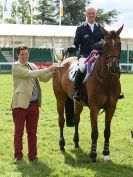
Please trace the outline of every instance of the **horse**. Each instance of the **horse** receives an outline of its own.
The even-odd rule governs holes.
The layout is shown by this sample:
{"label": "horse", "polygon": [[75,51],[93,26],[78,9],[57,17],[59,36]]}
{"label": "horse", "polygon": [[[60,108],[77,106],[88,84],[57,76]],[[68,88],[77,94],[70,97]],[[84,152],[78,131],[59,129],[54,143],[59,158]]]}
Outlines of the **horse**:
{"label": "horse", "polygon": [[72,100],[73,87],[73,83],[68,77],[70,65],[77,61],[77,57],[68,57],[62,61],[63,68],[56,71],[53,78],[53,90],[57,101],[58,121],[60,130],[60,134],[59,145],[61,151],[64,152],[65,150],[65,140],[63,130],[65,122],[64,113],[66,113],[66,117],[68,117],[70,122],[68,122],[68,126],[75,126],[75,131],[73,139],[75,146],[75,148],[79,148],[79,135],[78,128],[80,120],[80,115],[83,109],[83,106],[87,106],[90,110],[91,134],[91,140],[92,140],[90,153],[90,157],[89,157],[92,162],[96,162],[97,157],[97,153],[98,127],[98,116],[101,109],[105,112],[105,119],[104,138],[104,142],[103,155],[105,160],[109,160],[109,156],[110,152],[109,147],[109,141],[111,133],[110,129],[111,123],[112,118],[115,112],[118,99],[121,91],[120,76],[120,69],[119,64],[120,60],[121,44],[120,34],[123,29],[123,25],[116,31],[107,31],[104,27],[100,27],[104,35],[104,45],[102,53],[99,59],[96,60],[94,68],[88,80],[81,86],[80,91],[85,95],[86,101],[82,100],[78,102]]}

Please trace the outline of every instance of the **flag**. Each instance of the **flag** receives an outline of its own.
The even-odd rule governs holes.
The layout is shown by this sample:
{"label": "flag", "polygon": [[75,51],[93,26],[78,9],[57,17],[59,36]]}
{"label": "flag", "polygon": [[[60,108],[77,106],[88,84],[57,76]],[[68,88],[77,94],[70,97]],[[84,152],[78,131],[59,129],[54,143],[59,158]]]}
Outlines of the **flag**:
{"label": "flag", "polygon": [[8,9],[7,8],[7,0],[4,0],[3,3],[3,7],[5,13]]}
{"label": "flag", "polygon": [[35,5],[34,0],[31,0],[31,4],[30,2],[31,6],[31,13],[34,14],[35,10]]}
{"label": "flag", "polygon": [[63,6],[62,0],[60,0],[60,16],[63,16],[64,12],[63,9],[64,11]]}
{"label": "flag", "polygon": [[32,6],[32,13],[36,12],[35,11],[35,5],[33,1]]}
{"label": "flag", "polygon": [[3,12],[2,19],[3,23],[2,21],[3,25],[5,22],[5,18],[7,10],[8,12],[7,4],[7,0],[3,0],[3,10],[2,14]]}

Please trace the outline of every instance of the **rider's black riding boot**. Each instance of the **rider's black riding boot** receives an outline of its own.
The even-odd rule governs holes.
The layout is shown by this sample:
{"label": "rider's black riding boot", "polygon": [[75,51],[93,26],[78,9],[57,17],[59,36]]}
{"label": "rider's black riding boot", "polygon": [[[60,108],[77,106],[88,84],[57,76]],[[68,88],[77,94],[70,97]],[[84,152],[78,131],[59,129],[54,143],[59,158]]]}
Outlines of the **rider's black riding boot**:
{"label": "rider's black riding boot", "polygon": [[72,98],[76,101],[80,101],[80,91],[79,90],[83,80],[84,75],[85,74],[81,72],[79,68],[76,74],[74,83],[73,94]]}

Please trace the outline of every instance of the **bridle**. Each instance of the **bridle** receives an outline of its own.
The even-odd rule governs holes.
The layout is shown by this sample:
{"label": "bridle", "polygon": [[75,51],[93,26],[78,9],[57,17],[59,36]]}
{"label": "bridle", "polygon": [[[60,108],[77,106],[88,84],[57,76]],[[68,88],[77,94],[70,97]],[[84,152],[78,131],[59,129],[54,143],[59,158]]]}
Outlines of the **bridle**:
{"label": "bridle", "polygon": [[[120,70],[119,63],[120,57],[120,53],[117,55],[112,55],[108,54],[110,55],[106,54],[108,53],[106,49],[105,43],[104,42],[104,46],[102,54],[100,58],[96,61],[94,70],[96,78],[100,83],[103,83],[105,79],[106,80],[110,75],[110,74],[116,76],[116,77],[120,77]],[[108,62],[107,63],[107,69],[105,73],[103,73],[99,76],[97,73],[97,68],[96,70],[99,61],[103,59],[104,56]],[[115,62],[119,64],[114,66],[113,67],[113,63],[115,63]]]}
{"label": "bridle", "polygon": [[[105,40],[103,53],[105,53],[106,58],[108,61],[107,65],[108,69],[108,70],[111,74],[116,75],[120,74],[120,70],[119,63],[120,59],[121,45],[120,38],[115,31],[110,31],[108,36],[105,37]],[[112,49],[110,49],[111,51],[112,52],[108,54],[108,46],[111,45]],[[118,50],[116,53],[116,47],[118,47],[120,48],[117,48]],[[109,42],[111,41],[111,43],[107,43]]]}
{"label": "bridle", "polygon": [[[97,70],[97,66],[100,61],[101,59],[102,61],[102,56],[98,59],[97,59],[95,64],[94,71],[95,76],[96,80],[98,80],[101,84],[105,84],[104,83],[110,76],[111,75],[117,78],[121,77],[120,76],[120,71],[116,73],[112,73],[109,69],[108,63],[107,66],[108,68],[105,73],[103,73],[99,75],[98,76]],[[111,56],[109,57],[113,57],[115,56]]]}
{"label": "bridle", "polygon": [[113,75],[119,75],[120,74],[120,70],[119,63],[120,57],[119,56],[111,55],[109,56],[107,56],[107,60],[109,60],[109,62],[112,58],[113,61],[111,62],[117,61],[118,65],[119,66],[115,66],[114,70],[117,70],[113,72],[112,72],[111,68],[110,70],[111,66],[112,63],[110,62],[107,63],[108,71]]}

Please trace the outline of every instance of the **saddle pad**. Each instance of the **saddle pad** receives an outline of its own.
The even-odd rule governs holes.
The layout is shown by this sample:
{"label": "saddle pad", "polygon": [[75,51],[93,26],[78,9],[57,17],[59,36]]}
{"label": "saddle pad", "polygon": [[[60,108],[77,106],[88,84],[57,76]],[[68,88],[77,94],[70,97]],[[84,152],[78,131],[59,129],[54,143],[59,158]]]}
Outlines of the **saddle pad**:
{"label": "saddle pad", "polygon": [[75,62],[71,64],[69,68],[69,71],[68,76],[69,80],[74,81],[75,79],[76,74],[79,68],[79,66],[78,62]]}
{"label": "saddle pad", "polygon": [[[78,61],[73,63],[72,63],[69,68],[69,71],[68,76],[69,80],[73,81],[74,83],[76,75],[76,74],[79,68],[79,64]],[[90,74],[91,73],[87,72],[87,67],[88,67],[86,63],[86,71],[83,81],[84,84],[89,78]],[[95,64],[95,60],[91,65],[91,72],[93,69]]]}

